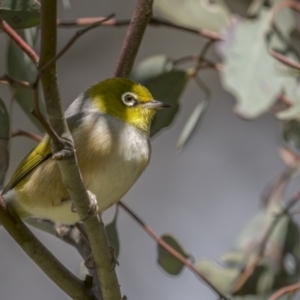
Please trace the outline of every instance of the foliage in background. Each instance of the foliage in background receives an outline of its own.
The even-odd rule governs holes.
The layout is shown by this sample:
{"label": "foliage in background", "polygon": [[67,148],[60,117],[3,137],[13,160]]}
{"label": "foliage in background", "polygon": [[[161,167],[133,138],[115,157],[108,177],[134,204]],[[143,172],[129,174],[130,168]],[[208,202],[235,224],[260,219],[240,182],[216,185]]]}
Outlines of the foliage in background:
{"label": "foliage in background", "polygon": [[[266,113],[272,113],[283,125],[282,137],[297,157],[300,147],[300,108],[299,67],[292,70],[289,63],[275,58],[273,52],[276,51],[288,59],[296,62],[300,61],[300,55],[291,36],[292,31],[299,33],[291,8],[285,0],[251,1],[245,17],[234,15],[230,10],[225,1],[189,0],[155,0],[153,9],[158,22],[162,24],[199,35],[212,41],[206,44],[202,50],[195,49],[184,58],[171,58],[163,54],[155,54],[141,61],[132,72],[131,78],[147,87],[155,98],[173,104],[173,109],[159,112],[154,120],[151,132],[152,137],[176,121],[176,116],[180,111],[180,103],[190,80],[195,80],[206,95],[208,88],[199,81],[198,73],[204,69],[211,68],[219,72],[223,88],[234,96],[236,103],[233,111],[243,119],[254,119]],[[195,266],[198,272],[227,297],[251,295],[251,299],[266,299],[280,288],[298,282],[300,274],[300,250],[299,229],[292,216],[287,212],[281,216],[279,221],[274,224],[274,217],[284,210],[284,190],[293,175],[297,174],[299,164],[289,165],[290,174],[279,184],[275,184],[266,204],[242,231],[230,251],[223,256],[220,265],[208,260],[200,260]],[[40,20],[40,7],[37,1],[11,1],[7,0],[0,3],[0,17],[15,29],[22,30],[18,32],[30,46],[34,46]],[[16,79],[32,82],[37,74],[35,66],[25,53],[10,39],[7,46],[7,73]],[[178,142],[178,148],[183,147],[204,115],[209,103],[207,96],[196,108],[184,128]],[[180,274],[185,266],[158,244],[157,253],[157,262],[164,271],[174,276]],[[33,106],[33,92],[29,89],[15,86],[12,90],[14,98],[30,119],[41,130],[40,123],[30,114]],[[9,140],[9,120],[7,111],[0,98],[0,142]],[[120,248],[116,225],[117,213],[112,222],[106,226],[107,234],[115,255],[118,256]],[[191,256],[172,234],[165,233],[160,238],[189,261]],[[206,58],[206,52],[214,42],[221,60],[216,62]],[[184,67],[185,62],[193,63],[193,67]],[[292,267],[287,265],[287,259],[293,260]],[[4,178],[0,178],[1,185]]]}

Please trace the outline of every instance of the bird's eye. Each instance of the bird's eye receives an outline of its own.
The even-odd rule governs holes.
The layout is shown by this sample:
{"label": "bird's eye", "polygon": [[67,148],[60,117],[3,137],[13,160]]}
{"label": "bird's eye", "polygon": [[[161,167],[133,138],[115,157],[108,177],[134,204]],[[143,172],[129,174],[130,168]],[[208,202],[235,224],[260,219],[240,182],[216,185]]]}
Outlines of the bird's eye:
{"label": "bird's eye", "polygon": [[137,102],[137,96],[133,93],[127,92],[122,95],[122,102],[127,106],[134,106]]}

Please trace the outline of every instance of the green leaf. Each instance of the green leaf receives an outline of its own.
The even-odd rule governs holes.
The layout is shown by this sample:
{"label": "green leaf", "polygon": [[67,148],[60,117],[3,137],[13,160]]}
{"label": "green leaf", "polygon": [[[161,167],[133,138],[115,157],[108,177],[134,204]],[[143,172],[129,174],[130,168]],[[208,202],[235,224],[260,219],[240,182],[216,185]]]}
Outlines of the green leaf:
{"label": "green leaf", "polygon": [[8,151],[9,143],[10,131],[9,116],[8,112],[4,103],[2,99],[0,97],[0,191],[2,188],[6,173],[9,163],[9,149]]}
{"label": "green leaf", "polygon": [[155,0],[153,8],[154,10],[154,14],[166,20],[175,24],[193,29],[199,30],[204,29],[219,32],[223,29],[229,25],[230,19],[230,12],[224,0],[219,0],[210,1],[204,0]]}
{"label": "green leaf", "polygon": [[151,132],[151,136],[153,136],[161,130],[161,129],[170,125],[179,109],[179,99],[187,83],[190,78],[186,71],[172,69],[173,61],[164,55],[156,55],[148,58],[141,62],[133,71],[131,75],[131,79],[142,84],[148,88],[154,98],[154,99],[172,104],[172,108],[169,108],[158,111],[152,123]]}
{"label": "green leaf", "polygon": [[10,136],[9,115],[5,105],[2,99],[0,97],[0,139],[3,139],[8,140]]}
{"label": "green leaf", "polygon": [[[157,261],[160,266],[168,273],[172,275],[178,275],[182,270],[184,266],[184,265],[167,251],[158,244],[157,247],[157,251],[158,257]],[[189,255],[176,239],[175,237],[169,234],[165,234],[161,236],[162,240],[163,240],[169,245],[183,256],[186,258],[189,258]]]}
{"label": "green leaf", "polygon": [[[36,68],[34,64],[30,59],[17,45],[14,41],[10,39],[7,52],[7,70],[8,74],[14,77],[25,81],[32,82],[35,78],[37,74]],[[13,89],[14,97],[22,109],[33,123],[42,131],[43,129],[38,120],[33,116],[31,112],[34,107],[34,94],[32,90],[28,88],[21,87],[17,87]],[[25,40],[30,46],[33,46],[37,37],[38,32],[37,28],[33,28],[29,29],[26,29],[23,31],[18,32]],[[45,111],[44,104],[41,100],[40,102],[41,111],[44,112]]]}
{"label": "green leaf", "polygon": [[119,256],[120,250],[120,245],[118,233],[117,228],[117,214],[116,214],[112,222],[106,225],[105,227],[106,233],[109,243],[110,246],[113,247],[114,251],[114,256],[117,257]]}
{"label": "green leaf", "polygon": [[204,114],[207,108],[209,102],[207,101],[201,101],[193,111],[191,115],[185,125],[182,131],[178,140],[176,148],[180,150],[181,150],[188,141],[190,138],[201,118]]}
{"label": "green leaf", "polygon": [[276,69],[276,61],[268,52],[266,41],[266,34],[269,30],[271,13],[270,10],[263,9],[256,20],[236,19],[224,37],[225,41],[221,43],[220,49],[224,58],[224,68],[221,74],[222,83],[224,88],[235,96],[237,103],[235,110],[241,117],[248,118],[254,118],[269,110],[275,101],[282,88],[280,75]]}
{"label": "green leaf", "polygon": [[138,82],[142,84],[144,84],[151,79],[171,70],[172,69],[174,64],[172,60],[168,57],[165,55],[154,55],[156,56],[151,56],[147,58],[140,62],[136,68],[135,67],[131,75],[131,79]]}
{"label": "green leaf", "polygon": [[300,125],[299,121],[295,120],[290,120],[292,121],[288,121],[284,122],[283,127],[283,136],[287,144],[294,149],[300,151]]}
{"label": "green leaf", "polygon": [[155,99],[168,103],[172,105],[172,107],[158,111],[153,120],[151,128],[151,138],[156,134],[162,129],[169,126],[172,122],[179,109],[179,100],[190,77],[188,75],[185,71],[174,70],[156,77],[144,84],[150,91]]}
{"label": "green leaf", "polygon": [[37,26],[40,22],[40,3],[36,0],[2,0],[0,3],[0,17],[8,23],[12,28],[17,29],[21,29],[33,27]]}

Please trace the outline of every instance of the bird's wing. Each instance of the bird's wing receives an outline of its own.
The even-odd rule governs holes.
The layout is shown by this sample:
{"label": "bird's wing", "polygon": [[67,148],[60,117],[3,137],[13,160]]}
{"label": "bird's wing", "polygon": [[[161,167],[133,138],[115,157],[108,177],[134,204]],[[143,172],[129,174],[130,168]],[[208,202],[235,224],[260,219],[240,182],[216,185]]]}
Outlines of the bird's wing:
{"label": "bird's wing", "polygon": [[[45,136],[40,142],[21,162],[13,174],[8,183],[3,190],[1,194],[3,195],[7,192],[12,189],[27,175],[35,168],[43,162],[52,156],[51,142],[49,136]],[[82,120],[87,114],[80,112],[70,116],[66,118],[70,131],[73,132],[79,127]]]}
{"label": "bird's wing", "polygon": [[45,136],[37,146],[23,159],[13,174],[11,178],[5,188],[3,189],[2,194],[4,194],[8,191],[12,189],[27,175],[36,167],[46,160],[53,155],[52,154],[52,153],[50,140],[48,136]]}

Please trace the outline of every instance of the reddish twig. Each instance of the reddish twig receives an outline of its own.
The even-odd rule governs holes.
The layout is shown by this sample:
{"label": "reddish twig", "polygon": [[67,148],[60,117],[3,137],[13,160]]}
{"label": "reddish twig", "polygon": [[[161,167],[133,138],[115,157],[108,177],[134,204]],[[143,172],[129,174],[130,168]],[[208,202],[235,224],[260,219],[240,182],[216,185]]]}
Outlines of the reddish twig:
{"label": "reddish twig", "polygon": [[121,201],[119,201],[118,204],[121,207],[143,228],[158,244],[188,268],[195,274],[210,286],[221,298],[222,299],[228,299],[227,297],[209,282],[209,280],[202,275],[189,260],[188,260],[173,248],[163,240],[160,237],[157,233],[155,233],[153,229],[149,226],[137,215],[126,205]]}
{"label": "reddish twig", "polygon": [[13,137],[20,136],[24,136],[38,142],[41,141],[42,137],[36,134],[29,132],[19,129],[14,131],[13,131],[11,135]]}
{"label": "reddish twig", "polygon": [[112,14],[108,16],[91,24],[85,28],[77,31],[74,35],[60,51],[49,61],[43,66],[39,69],[39,72],[35,81],[34,86],[38,82],[43,71],[55,63],[62,55],[66,53],[69,48],[77,41],[77,39],[90,30],[100,26],[102,23],[107,21],[112,18],[115,14]]}
{"label": "reddish twig", "polygon": [[[201,36],[208,39],[215,40],[220,40],[223,38],[216,33],[212,31],[206,30],[197,30],[173,24],[169,22],[156,18],[152,17],[149,21],[149,25],[156,26],[162,26],[171,28],[183,31]],[[71,27],[86,26],[98,21],[105,19],[102,17],[94,17],[96,18],[90,17],[92,18],[80,18],[73,21],[67,21],[57,20],[57,25],[60,27],[70,28]],[[131,20],[121,20],[111,19],[104,22],[100,26],[114,27],[125,26],[130,25]]]}
{"label": "reddish twig", "polygon": [[296,61],[289,58],[271,49],[269,51],[272,56],[279,61],[285,65],[291,68],[298,70],[300,70],[300,63],[296,62]]}
{"label": "reddish twig", "polygon": [[39,60],[39,56],[36,53],[23,39],[11,26],[4,21],[5,20],[0,19],[0,28],[17,44],[28,56],[33,62],[36,66],[37,65]]}
{"label": "reddish twig", "polygon": [[295,292],[296,290],[300,289],[300,282],[293,284],[282,288],[280,289],[276,292],[270,297],[269,296],[268,300],[275,300],[279,299],[282,296],[286,294],[291,294]]}

